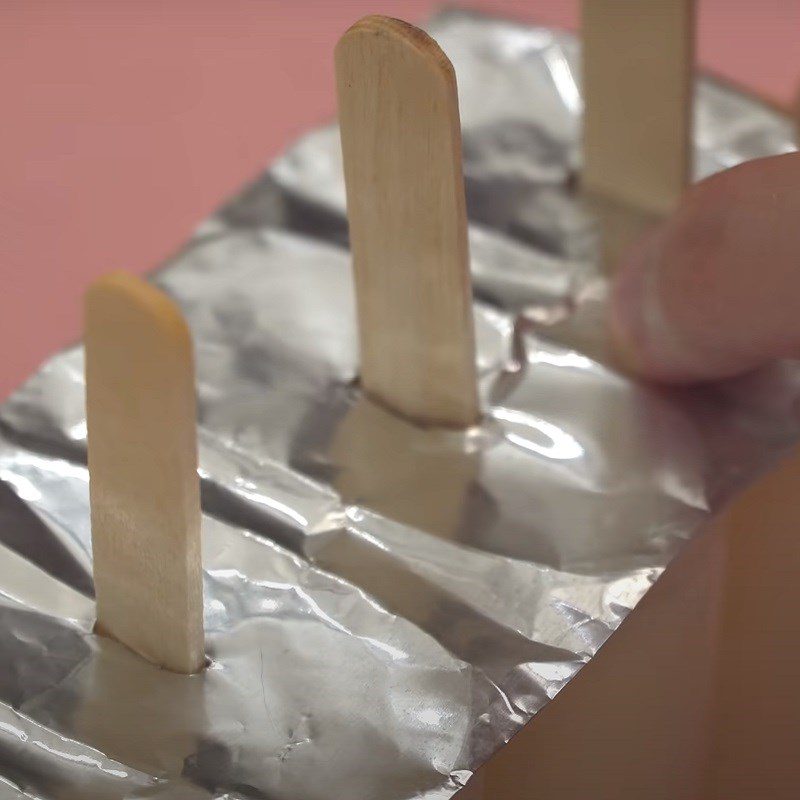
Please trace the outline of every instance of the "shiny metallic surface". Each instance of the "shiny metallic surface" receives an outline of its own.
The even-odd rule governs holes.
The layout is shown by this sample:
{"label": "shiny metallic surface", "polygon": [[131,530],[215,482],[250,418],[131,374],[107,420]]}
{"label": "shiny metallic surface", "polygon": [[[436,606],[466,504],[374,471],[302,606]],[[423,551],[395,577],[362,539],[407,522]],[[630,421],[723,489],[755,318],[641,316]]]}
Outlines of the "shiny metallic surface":
{"label": "shiny metallic surface", "polygon": [[[455,794],[478,766],[552,698],[596,652],[715,509],[797,440],[800,375],[792,364],[692,392],[636,385],[602,360],[600,315],[580,312],[601,307],[606,285],[595,263],[596,236],[590,215],[574,200],[571,176],[579,169],[577,43],[565,34],[452,11],[438,16],[430,28],[456,66],[461,100],[484,422],[467,432],[417,430],[360,396],[338,135],[333,127],[311,133],[197,231],[191,243],[153,279],[180,302],[193,330],[197,349],[204,518],[205,617],[210,665],[201,675],[185,677],[158,670],[115,643],[94,637],[81,349],[56,355],[0,409],[0,782],[5,796],[47,798],[269,798],[273,800],[443,800]],[[698,85],[696,144],[698,177],[756,156],[794,149],[789,122],[746,97],[702,79]]]}

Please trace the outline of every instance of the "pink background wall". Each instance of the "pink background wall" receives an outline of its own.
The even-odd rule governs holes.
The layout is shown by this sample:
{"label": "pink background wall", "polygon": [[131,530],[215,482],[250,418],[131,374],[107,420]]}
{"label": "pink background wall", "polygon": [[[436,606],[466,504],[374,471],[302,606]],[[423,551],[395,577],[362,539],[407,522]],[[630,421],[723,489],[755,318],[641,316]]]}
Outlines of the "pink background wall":
{"label": "pink background wall", "polygon": [[[200,219],[258,171],[301,132],[334,114],[331,52],[338,35],[360,15],[378,12],[419,22],[438,4],[429,0],[294,0],[286,3],[267,0],[52,0],[0,0],[0,399],[52,351],[79,336],[80,298],[87,283],[101,272],[119,268],[140,272],[151,268],[177,247]],[[701,64],[787,106],[800,73],[800,2],[796,0],[700,0],[699,57]],[[521,18],[569,27],[577,24],[577,0],[489,0],[465,4]]]}

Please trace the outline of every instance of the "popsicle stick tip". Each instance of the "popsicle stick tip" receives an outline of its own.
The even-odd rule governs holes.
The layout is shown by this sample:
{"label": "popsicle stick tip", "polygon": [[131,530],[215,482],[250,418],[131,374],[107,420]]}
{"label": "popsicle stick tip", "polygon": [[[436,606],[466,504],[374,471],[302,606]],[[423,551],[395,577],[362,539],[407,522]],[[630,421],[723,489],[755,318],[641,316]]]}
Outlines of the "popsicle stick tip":
{"label": "popsicle stick tip", "polygon": [[360,19],[344,32],[335,49],[335,59],[338,63],[344,51],[349,51],[352,40],[364,37],[380,37],[401,47],[405,47],[409,53],[414,53],[438,67],[437,72],[455,87],[456,80],[455,71],[449,59],[435,40],[422,30],[400,19],[379,15],[369,15]]}
{"label": "popsicle stick tip", "polygon": [[186,349],[191,349],[192,344],[190,331],[183,315],[176,303],[163,292],[143,279],[123,271],[115,271],[106,274],[95,280],[86,290],[84,303],[85,313],[87,320],[94,314],[114,313],[113,308],[125,307],[142,318],[144,323],[157,327],[162,335],[168,336],[173,343]]}

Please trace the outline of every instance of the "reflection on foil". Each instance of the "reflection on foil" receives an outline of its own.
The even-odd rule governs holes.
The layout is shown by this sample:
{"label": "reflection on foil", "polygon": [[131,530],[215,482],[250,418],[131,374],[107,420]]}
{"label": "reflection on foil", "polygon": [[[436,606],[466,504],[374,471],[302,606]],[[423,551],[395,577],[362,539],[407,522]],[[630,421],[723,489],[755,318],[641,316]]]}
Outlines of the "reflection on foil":
{"label": "reflection on foil", "polygon": [[507,440],[525,449],[552,459],[572,459],[581,457],[584,453],[582,446],[575,438],[555,425],[542,419],[537,418],[523,411],[501,408],[493,408],[491,414],[493,418],[510,423],[523,429],[528,428],[533,435],[523,435],[507,430],[505,435]]}
{"label": "reflection on foil", "polygon": [[582,110],[582,102],[572,66],[561,51],[553,49],[547,49],[544,54],[544,60],[551,73],[553,81],[567,109],[577,116]]}
{"label": "reflection on foil", "polygon": [[[613,367],[601,333],[606,284],[597,267],[596,223],[570,192],[579,162],[578,44],[564,33],[450,11],[430,26],[457,68],[462,112],[483,423],[467,432],[418,430],[360,396],[338,133],[333,126],[311,133],[197,231],[189,245],[154,278],[181,303],[193,330],[197,349],[205,580],[205,622],[211,666],[199,676],[180,676],[158,670],[117,644],[94,636],[81,348],[56,355],[0,409],[0,770],[7,792],[45,798],[269,798],[273,800],[444,800],[463,786],[475,769],[560,691],[615,630],[681,548],[728,496],[796,441],[800,374],[795,365],[691,392],[635,385]],[[697,177],[740,161],[793,148],[789,122],[759,104],[710,81],[699,81],[696,108]]]}

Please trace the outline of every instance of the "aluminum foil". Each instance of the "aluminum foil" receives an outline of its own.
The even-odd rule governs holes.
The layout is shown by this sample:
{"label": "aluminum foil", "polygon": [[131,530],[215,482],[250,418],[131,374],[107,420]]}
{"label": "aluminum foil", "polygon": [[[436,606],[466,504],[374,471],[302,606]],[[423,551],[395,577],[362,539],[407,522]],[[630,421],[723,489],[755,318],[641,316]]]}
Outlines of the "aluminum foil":
{"label": "aluminum foil", "polygon": [[[437,16],[430,28],[457,68],[461,105],[484,422],[466,433],[417,430],[367,402],[358,392],[353,306],[338,136],[334,126],[311,132],[208,222],[153,280],[176,298],[189,318],[197,348],[204,528],[205,616],[210,667],[190,678],[158,670],[120,645],[91,635],[93,616],[82,350],[76,347],[54,357],[0,409],[0,782],[4,796],[47,798],[269,798],[273,800],[445,800],[466,783],[473,771],[560,691],[602,645],[717,507],[800,438],[796,409],[800,376],[794,364],[690,392],[637,385],[594,354],[601,328],[579,312],[604,298],[593,221],[571,193],[579,165],[578,43],[564,33],[453,11]],[[695,148],[698,177],[753,157],[794,149],[789,122],[751,99],[702,78],[697,91]]]}

